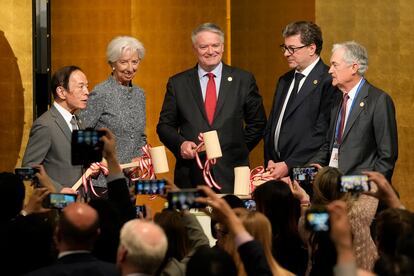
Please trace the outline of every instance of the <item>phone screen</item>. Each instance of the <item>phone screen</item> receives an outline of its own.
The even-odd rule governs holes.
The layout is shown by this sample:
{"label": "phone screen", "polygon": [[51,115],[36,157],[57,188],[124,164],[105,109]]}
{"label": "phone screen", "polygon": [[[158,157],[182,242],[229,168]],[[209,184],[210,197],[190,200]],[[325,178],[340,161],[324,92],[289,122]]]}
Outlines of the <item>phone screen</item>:
{"label": "phone screen", "polygon": [[317,168],[312,166],[308,167],[293,167],[292,170],[292,180],[295,180],[299,182],[304,181],[308,181],[312,182],[314,179],[317,173]]}
{"label": "phone screen", "polygon": [[368,180],[368,176],[364,175],[346,175],[341,177],[341,186],[340,191],[343,192],[359,193],[370,190],[370,184]]}
{"label": "phone screen", "polygon": [[45,206],[45,207],[49,208],[58,209],[62,209],[66,207],[68,205],[72,203],[76,202],[77,195],[75,194],[74,194],[52,193],[51,194],[50,193],[46,199]]}
{"label": "phone screen", "polygon": [[255,211],[256,209],[256,202],[252,199],[246,199],[244,200],[243,201],[244,205],[247,210],[251,211]]}
{"label": "phone screen", "polygon": [[310,209],[306,212],[305,217],[305,221],[306,227],[312,231],[317,232],[323,231],[324,232],[329,231],[329,214],[326,210],[322,210]]}
{"label": "phone screen", "polygon": [[200,203],[194,201],[198,197],[205,197],[205,195],[202,191],[195,189],[182,189],[182,190],[174,192],[170,192],[167,194],[168,200],[168,208],[171,209],[185,210],[195,208],[199,209],[200,208],[205,208],[206,206],[207,205]]}
{"label": "phone screen", "polygon": [[72,135],[71,145],[71,149],[72,165],[83,165],[88,166],[94,162],[100,162],[102,159],[102,155],[103,143],[99,140],[104,134],[104,132],[92,129],[93,128],[89,128],[82,130],[73,130]]}
{"label": "phone screen", "polygon": [[149,195],[155,194],[164,195],[166,192],[165,188],[166,184],[166,180],[164,179],[158,179],[156,180],[138,180],[134,181],[135,190],[135,194],[141,194],[139,195],[146,194],[151,194]]}

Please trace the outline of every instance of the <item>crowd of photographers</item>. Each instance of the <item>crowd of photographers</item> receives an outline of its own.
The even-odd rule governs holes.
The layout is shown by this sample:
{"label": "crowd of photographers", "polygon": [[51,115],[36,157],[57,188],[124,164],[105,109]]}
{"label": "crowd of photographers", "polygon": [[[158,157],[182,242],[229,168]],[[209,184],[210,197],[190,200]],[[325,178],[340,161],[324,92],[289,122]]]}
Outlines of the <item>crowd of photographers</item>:
{"label": "crowd of photographers", "polygon": [[[273,180],[258,186],[252,195],[257,211],[244,209],[242,201],[235,196],[221,197],[206,186],[199,186],[200,196],[196,200],[199,205],[209,206],[206,210],[214,222],[213,233],[218,243],[211,249],[208,240],[195,216],[188,212],[166,209],[152,217],[149,211],[146,217],[136,215],[135,200],[131,200],[130,190],[119,165],[115,151],[115,137],[105,128],[103,155],[107,159],[109,172],[107,197],[92,199],[88,202],[80,202],[84,198],[78,198],[77,202],[52,209],[45,205],[50,195],[57,192],[41,165],[35,175],[37,186],[25,202],[25,186],[21,178],[11,173],[0,173],[0,184],[5,196],[0,203],[2,208],[0,235],[4,255],[2,268],[9,275],[131,275],[395,275],[412,275],[414,271],[414,215],[404,208],[392,187],[383,175],[373,172],[365,173],[372,188],[366,192],[337,190],[342,174],[336,169],[326,167],[318,171],[310,189],[305,182],[299,183],[288,178],[279,181]],[[379,200],[388,207],[374,217]],[[168,184],[167,189],[171,192],[177,189],[173,184]],[[66,189],[68,196],[74,191]]]}

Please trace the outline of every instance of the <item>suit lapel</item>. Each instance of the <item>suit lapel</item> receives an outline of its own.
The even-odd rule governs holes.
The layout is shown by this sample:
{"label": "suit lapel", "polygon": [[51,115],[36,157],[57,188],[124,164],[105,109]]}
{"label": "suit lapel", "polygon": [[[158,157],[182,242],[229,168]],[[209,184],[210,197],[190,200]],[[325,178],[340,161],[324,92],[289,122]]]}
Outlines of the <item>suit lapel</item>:
{"label": "suit lapel", "polygon": [[71,141],[71,138],[72,134],[70,129],[63,117],[56,108],[52,105],[52,106],[50,109],[52,115],[59,129],[61,130],[68,140],[69,141]]}
{"label": "suit lapel", "polygon": [[188,75],[189,79],[188,84],[189,84],[191,93],[203,117],[207,122],[208,124],[208,120],[205,109],[204,102],[200,85],[200,82],[197,69],[197,65]]}
{"label": "suit lapel", "polygon": [[231,67],[228,66],[223,63],[222,74],[219,90],[216,108],[214,115],[213,125],[214,123],[216,118],[220,112],[224,105],[225,99],[227,98],[228,94],[232,92],[231,86],[235,77],[230,73],[232,72]]}
{"label": "suit lapel", "polygon": [[358,117],[363,110],[365,108],[366,108],[367,103],[366,101],[368,96],[369,84],[366,80],[365,82],[358,94],[358,96],[354,100],[351,112],[348,118],[344,131],[342,139],[343,142],[345,140],[347,135]]}
{"label": "suit lapel", "polygon": [[[296,108],[301,105],[304,100],[308,97],[321,82],[321,81],[323,74],[324,65],[322,61],[322,59],[321,58],[307,77],[295,99],[293,103],[289,109],[285,111],[284,119],[285,119],[290,116]],[[293,80],[293,75],[292,78]]]}

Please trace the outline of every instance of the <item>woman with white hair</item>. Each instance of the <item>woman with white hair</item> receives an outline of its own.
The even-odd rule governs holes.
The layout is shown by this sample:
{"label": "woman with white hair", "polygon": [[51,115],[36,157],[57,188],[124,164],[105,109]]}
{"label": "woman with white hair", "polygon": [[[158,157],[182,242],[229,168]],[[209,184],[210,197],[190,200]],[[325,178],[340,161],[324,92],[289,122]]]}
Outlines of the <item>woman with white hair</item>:
{"label": "woman with white hair", "polygon": [[[141,42],[134,38],[129,36],[120,36],[115,38],[107,45],[107,61],[111,69],[111,74],[108,79],[96,85],[90,93],[87,108],[81,111],[80,116],[83,126],[98,129],[104,127],[109,128],[116,136],[118,159],[121,164],[131,162],[131,160],[142,155],[140,148],[146,144],[145,126],[146,122],[145,103],[145,95],[143,89],[137,86],[132,83],[140,63],[144,56],[145,50]],[[105,180],[101,177],[99,182],[93,184],[97,186],[105,186]]]}

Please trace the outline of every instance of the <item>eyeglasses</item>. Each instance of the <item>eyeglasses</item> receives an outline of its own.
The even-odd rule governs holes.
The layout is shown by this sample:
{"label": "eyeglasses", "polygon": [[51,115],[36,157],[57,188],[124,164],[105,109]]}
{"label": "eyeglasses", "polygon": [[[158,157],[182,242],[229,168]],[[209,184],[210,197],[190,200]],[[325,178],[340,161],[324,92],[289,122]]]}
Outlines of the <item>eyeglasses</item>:
{"label": "eyeglasses", "polygon": [[281,43],[280,48],[283,54],[284,52],[285,54],[286,49],[289,53],[289,54],[293,54],[297,51],[305,47],[310,46],[308,45],[310,44],[297,47],[287,46],[284,44],[282,44]]}

